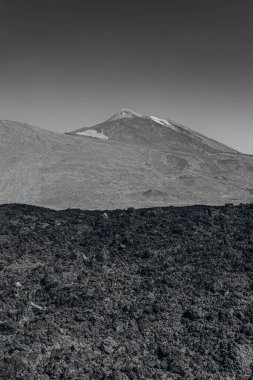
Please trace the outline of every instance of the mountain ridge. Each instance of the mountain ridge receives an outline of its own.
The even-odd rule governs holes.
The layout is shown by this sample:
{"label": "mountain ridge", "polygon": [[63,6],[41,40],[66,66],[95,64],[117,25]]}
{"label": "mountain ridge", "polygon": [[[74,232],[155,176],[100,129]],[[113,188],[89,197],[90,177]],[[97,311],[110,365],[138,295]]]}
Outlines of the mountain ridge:
{"label": "mountain ridge", "polygon": [[[133,144],[147,145],[147,138],[149,141],[149,148],[162,149],[164,151],[175,151],[177,146],[183,147],[183,151],[187,151],[187,145],[195,145],[195,147],[200,146],[200,139],[203,148],[203,142],[208,153],[219,151],[224,152],[239,153],[238,151],[228,146],[191,129],[183,126],[168,119],[162,119],[155,116],[150,116],[142,115],[134,111],[126,109],[123,109],[105,121],[90,127],[82,127],[67,134],[73,135],[90,136],[126,142]],[[180,142],[176,143],[179,138]],[[127,129],[127,136],[125,132]],[[156,141],[158,136],[160,138]]]}
{"label": "mountain ridge", "polygon": [[[147,118],[128,114],[130,116],[104,123],[104,132],[101,127],[97,133],[111,133],[115,138],[97,138],[70,133],[66,134],[49,131],[24,123],[8,121],[0,121],[0,203],[23,203],[58,209],[72,208],[93,209],[110,209],[134,207],[140,208],[175,205],[240,203],[251,202],[253,197],[253,157],[229,149],[224,152],[223,146],[201,138],[173,123],[173,129]],[[126,112],[120,115],[125,116]]]}

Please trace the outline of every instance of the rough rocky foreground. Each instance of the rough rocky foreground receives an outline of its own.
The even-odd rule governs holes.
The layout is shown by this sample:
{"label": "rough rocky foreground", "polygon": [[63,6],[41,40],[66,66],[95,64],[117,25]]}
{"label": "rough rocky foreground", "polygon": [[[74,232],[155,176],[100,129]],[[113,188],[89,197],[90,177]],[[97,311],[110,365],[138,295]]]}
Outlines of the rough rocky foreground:
{"label": "rough rocky foreground", "polygon": [[139,379],[200,379],[225,379],[230,380],[253,379],[253,204],[218,207],[203,206],[158,208],[137,210],[95,211],[68,210],[58,211],[23,205],[0,205],[0,376],[1,380],[59,380],[112,379],[116,380]]}

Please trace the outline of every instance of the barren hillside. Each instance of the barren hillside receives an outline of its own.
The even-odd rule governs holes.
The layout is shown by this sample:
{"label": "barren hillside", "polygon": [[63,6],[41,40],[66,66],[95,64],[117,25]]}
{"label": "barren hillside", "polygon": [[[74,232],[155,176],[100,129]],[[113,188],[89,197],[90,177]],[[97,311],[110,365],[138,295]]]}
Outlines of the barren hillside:
{"label": "barren hillside", "polygon": [[[253,157],[241,154],[188,130],[178,126],[167,126],[150,119],[147,123],[144,118],[136,116],[132,118],[126,117],[120,119],[120,125],[116,119],[109,122],[106,133],[111,132],[113,137],[108,139],[79,135],[58,134],[17,122],[0,121],[0,203],[24,203],[61,209],[71,207],[78,207],[86,209],[109,209],[118,208],[197,204],[195,203],[216,204],[248,202],[253,199]],[[98,129],[98,134],[103,133]]]}

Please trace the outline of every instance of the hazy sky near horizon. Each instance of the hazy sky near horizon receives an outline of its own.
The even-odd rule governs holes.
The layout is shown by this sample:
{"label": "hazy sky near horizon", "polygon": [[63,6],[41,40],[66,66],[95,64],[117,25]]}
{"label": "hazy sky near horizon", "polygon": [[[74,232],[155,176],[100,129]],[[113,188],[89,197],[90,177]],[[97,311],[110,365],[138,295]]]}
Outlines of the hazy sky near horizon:
{"label": "hazy sky near horizon", "polygon": [[253,153],[253,6],[252,0],[174,0],[121,1],[111,0],[104,1],[87,0],[3,0],[0,4],[0,119],[17,120],[55,131],[70,131],[83,126],[89,126],[107,119],[122,108],[129,108],[143,114],[169,118],[227,144],[245,153]]}

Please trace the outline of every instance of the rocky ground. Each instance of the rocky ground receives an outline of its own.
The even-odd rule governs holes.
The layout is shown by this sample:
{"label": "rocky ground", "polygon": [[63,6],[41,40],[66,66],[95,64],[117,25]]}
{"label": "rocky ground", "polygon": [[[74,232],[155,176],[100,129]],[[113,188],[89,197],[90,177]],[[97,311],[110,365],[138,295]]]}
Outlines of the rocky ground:
{"label": "rocky ground", "polygon": [[253,379],[253,204],[236,206],[228,205],[221,207],[200,206],[106,211],[86,211],[76,210],[56,211],[24,205],[4,205],[0,207],[0,380],[65,380],[106,379],[110,380],[145,379],[179,380],[184,379],[234,380]]}

